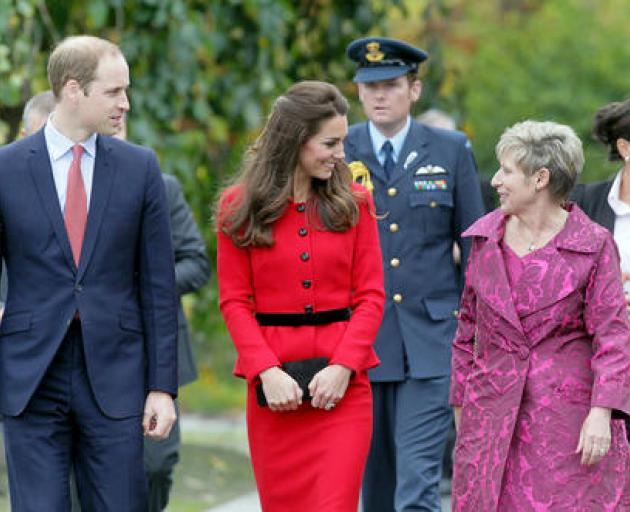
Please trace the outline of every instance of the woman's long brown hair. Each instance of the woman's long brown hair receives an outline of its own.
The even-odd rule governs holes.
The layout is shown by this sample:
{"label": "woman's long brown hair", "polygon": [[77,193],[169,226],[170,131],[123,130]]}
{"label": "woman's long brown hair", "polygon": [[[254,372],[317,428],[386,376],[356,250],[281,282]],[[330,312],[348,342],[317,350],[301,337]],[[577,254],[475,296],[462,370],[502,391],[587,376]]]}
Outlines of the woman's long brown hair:
{"label": "woman's long brown hair", "polygon": [[[294,85],[276,100],[265,126],[253,145],[247,150],[242,167],[231,186],[232,193],[223,194],[215,216],[219,228],[239,247],[273,245],[272,225],[283,215],[293,191],[293,178],[298,163],[299,153],[305,142],[318,133],[324,122],[338,115],[347,115],[348,103],[336,87],[326,82],[304,81]],[[345,231],[357,223],[359,212],[356,194],[351,190],[352,176],[345,162],[338,162],[329,180],[312,179],[311,195],[306,204],[310,222],[329,231]]]}

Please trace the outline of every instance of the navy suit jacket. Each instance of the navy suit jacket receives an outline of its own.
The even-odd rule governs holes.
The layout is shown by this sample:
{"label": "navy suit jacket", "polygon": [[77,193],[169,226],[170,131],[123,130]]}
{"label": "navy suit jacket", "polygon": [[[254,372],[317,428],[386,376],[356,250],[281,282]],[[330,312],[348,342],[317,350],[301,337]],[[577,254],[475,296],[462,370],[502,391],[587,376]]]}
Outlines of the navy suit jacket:
{"label": "navy suit jacket", "polygon": [[[371,381],[399,381],[405,378],[424,378],[444,376],[450,374],[451,344],[457,324],[458,304],[463,282],[460,267],[453,261],[453,242],[457,241],[462,250],[462,268],[467,258],[470,244],[460,238],[463,231],[484,213],[476,167],[468,139],[460,132],[433,128],[413,121],[395,168],[389,180],[374,153],[367,123],[353,124],[345,141],[346,162],[361,161],[369,169],[374,187],[373,195],[377,211],[380,240],[385,272],[385,287],[387,298],[383,320],[374,346],[382,364],[370,371]],[[392,300],[397,293],[401,302]]]}
{"label": "navy suit jacket", "polygon": [[155,154],[150,150],[105,136],[97,137],[92,193],[79,268],[74,263],[53,178],[43,130],[0,149],[0,254],[7,262],[8,294],[0,330],[0,411],[12,416],[22,412],[56,353],[77,311],[80,315],[87,371],[96,400],[104,414],[116,418],[141,414],[148,390],[161,390],[176,396],[177,389],[177,305],[168,209],[164,186]]}
{"label": "navy suit jacket", "polygon": [[576,202],[581,209],[593,220],[609,230],[612,234],[614,230],[615,218],[615,214],[608,202],[608,197],[614,181],[614,177],[609,180],[585,184],[578,184],[572,192],[571,199]]}

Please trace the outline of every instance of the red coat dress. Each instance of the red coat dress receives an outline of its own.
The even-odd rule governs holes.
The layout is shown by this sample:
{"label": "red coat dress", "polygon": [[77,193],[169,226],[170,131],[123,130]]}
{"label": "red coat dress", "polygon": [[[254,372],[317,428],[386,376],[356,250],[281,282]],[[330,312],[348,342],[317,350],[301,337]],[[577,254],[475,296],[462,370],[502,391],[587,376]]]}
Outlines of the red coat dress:
{"label": "red coat dress", "polygon": [[[361,188],[366,200],[360,202],[360,219],[354,227],[344,232],[330,232],[309,224],[305,205],[289,202],[283,215],[273,226],[274,246],[239,249],[225,234],[218,233],[218,271],[220,307],[238,355],[234,373],[248,380],[247,421],[251,458],[264,512],[299,511],[355,512],[372,430],[372,401],[367,370],[380,362],[372,347],[381,320],[384,302],[383,273],[374,208],[370,196]],[[255,389],[261,371],[288,361],[323,356],[329,358],[331,364],[340,364],[352,369],[354,373],[345,396],[332,411],[314,409],[306,400],[296,412],[273,412],[256,404]],[[317,326],[279,327],[258,325],[253,313],[303,313],[308,305],[314,312],[350,307],[353,313],[350,321]],[[227,193],[227,201],[236,193],[232,190]]]}

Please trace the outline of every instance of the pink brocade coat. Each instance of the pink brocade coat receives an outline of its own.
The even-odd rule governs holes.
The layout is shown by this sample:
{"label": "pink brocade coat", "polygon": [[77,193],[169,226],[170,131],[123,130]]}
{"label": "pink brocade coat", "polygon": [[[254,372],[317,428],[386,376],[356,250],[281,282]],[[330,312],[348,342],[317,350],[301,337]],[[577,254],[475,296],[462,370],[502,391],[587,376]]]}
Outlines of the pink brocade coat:
{"label": "pink brocade coat", "polygon": [[453,512],[590,512],[629,511],[630,452],[622,419],[611,420],[612,444],[609,453],[595,466],[582,466],[576,450],[582,425],[592,405],[613,409],[613,418],[630,413],[630,332],[622,292],[618,256],[611,234],[591,221],[577,206],[569,206],[570,213],[564,229],[546,246],[528,256],[521,277],[511,289],[499,243],[503,236],[506,218],[499,209],[478,220],[464,235],[474,237],[462,300],[459,324],[453,347],[453,367],[450,403],[462,407],[462,417],[455,450],[455,471],[453,483]]}

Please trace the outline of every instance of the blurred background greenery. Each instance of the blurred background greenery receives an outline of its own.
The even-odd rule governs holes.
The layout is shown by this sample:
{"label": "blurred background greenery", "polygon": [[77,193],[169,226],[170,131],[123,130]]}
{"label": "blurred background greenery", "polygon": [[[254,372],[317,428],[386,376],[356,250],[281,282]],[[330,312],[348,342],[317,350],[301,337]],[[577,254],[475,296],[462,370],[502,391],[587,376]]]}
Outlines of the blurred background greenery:
{"label": "blurred background greenery", "polygon": [[[353,103],[351,121],[363,119],[351,79],[353,68],[344,55],[345,46],[356,37],[379,34],[404,39],[429,51],[430,59],[422,71],[424,90],[416,111],[437,107],[453,115],[472,141],[481,172],[489,176],[496,167],[493,148],[503,128],[525,118],[550,119],[572,125],[584,141],[587,155],[584,181],[603,178],[616,169],[605,161],[605,153],[589,138],[593,112],[604,103],[630,96],[630,12],[626,0],[489,0],[480,3],[463,0],[167,0],[0,0],[0,144],[13,140],[18,133],[23,105],[31,95],[47,88],[45,69],[49,50],[64,36],[81,33],[100,35],[120,44],[129,62],[132,80],[129,128],[130,140],[156,148],[163,170],[178,175],[204,234],[214,263],[215,243],[210,208],[218,190],[238,167],[244,148],[254,139],[274,98],[293,82],[302,79],[320,79],[335,82]],[[243,407],[244,384],[230,375],[235,355],[218,311],[215,279],[199,293],[186,298],[185,305],[191,320],[201,379],[182,391],[182,409],[210,414]]]}

